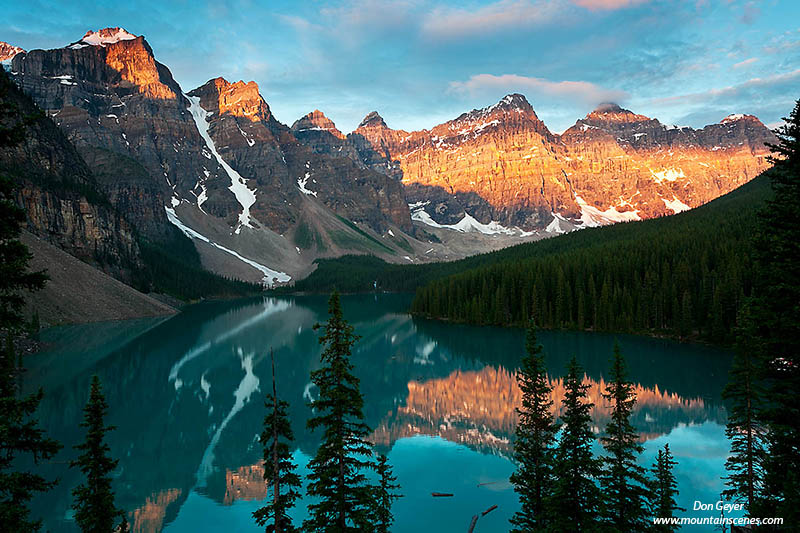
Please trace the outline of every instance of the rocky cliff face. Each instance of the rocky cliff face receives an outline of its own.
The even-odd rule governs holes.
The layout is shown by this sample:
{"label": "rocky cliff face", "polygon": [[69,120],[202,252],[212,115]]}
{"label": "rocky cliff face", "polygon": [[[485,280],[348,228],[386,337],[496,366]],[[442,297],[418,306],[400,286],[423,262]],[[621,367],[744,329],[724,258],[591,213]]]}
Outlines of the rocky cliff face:
{"label": "rocky cliff face", "polygon": [[602,106],[579,121],[562,135],[562,140],[568,146],[570,159],[565,169],[583,202],[602,211],[609,207],[621,212],[635,213],[642,219],[680,211],[701,205],[746,183],[768,167],[766,142],[775,142],[775,136],[755,117],[733,116],[699,130],[686,127],[667,126],[654,119],[635,114],[612,104]]}
{"label": "rocky cliff face", "polygon": [[[662,125],[659,121],[607,103],[600,106],[561,135],[551,133],[522,95],[512,93],[490,107],[472,111],[429,130],[410,132],[390,129],[376,112],[369,113],[355,131],[346,137],[362,163],[402,179],[415,219],[431,224],[464,226],[464,221],[490,224],[493,220],[506,229],[514,227],[558,233],[569,229],[670,214],[701,205],[745,183],[768,167],[766,142],[774,142],[775,137],[755,116],[735,115],[699,130]],[[352,154],[347,148],[340,148],[331,142],[336,151]],[[319,140],[315,140],[315,150],[324,151]]]}
{"label": "rocky cliff face", "polygon": [[207,118],[209,135],[223,159],[231,164],[243,178],[255,197],[251,210],[253,216],[274,230],[283,233],[299,220],[299,207],[303,195],[322,203],[336,213],[354,222],[362,222],[380,232],[392,224],[405,229],[411,229],[410,217],[400,183],[365,167],[348,157],[340,156],[333,150],[319,151],[299,141],[295,136],[322,134],[341,142],[343,135],[321,114],[310,114],[291,129],[275,120],[255,83],[230,82],[217,78],[190,92],[188,97],[196,98]]}
{"label": "rocky cliff face", "polygon": [[[15,56],[10,69],[14,79],[65,132],[98,175],[100,186],[115,206],[119,207],[146,235],[156,238],[162,237],[168,224],[164,211],[174,190],[189,196],[198,182],[221,175],[219,165],[210,159],[195,124],[187,110],[188,102],[167,68],[155,61],[151,48],[143,37],[136,37],[118,28],[86,33],[82,40],[60,49],[33,51]],[[209,196],[209,206],[214,205],[224,213],[230,194],[224,188]]]}
{"label": "rocky cliff face", "polygon": [[17,201],[26,211],[28,229],[37,236],[60,247],[72,255],[125,279],[130,276],[132,268],[139,266],[139,249],[132,227],[98,190],[94,177],[84,161],[58,128],[36,108],[35,104],[20,91],[4,74],[0,72],[0,106],[3,110],[0,120],[0,126],[6,131],[16,129],[20,133],[17,141],[0,147],[0,165],[17,183]]}

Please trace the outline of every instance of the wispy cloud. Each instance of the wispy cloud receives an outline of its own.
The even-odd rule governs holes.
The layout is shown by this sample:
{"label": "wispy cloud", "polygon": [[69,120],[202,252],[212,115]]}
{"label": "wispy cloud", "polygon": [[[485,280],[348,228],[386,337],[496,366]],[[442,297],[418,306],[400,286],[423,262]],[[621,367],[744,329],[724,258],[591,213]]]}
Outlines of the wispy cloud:
{"label": "wispy cloud", "polygon": [[555,21],[567,6],[564,1],[522,0],[501,0],[476,9],[470,10],[462,8],[438,7],[426,14],[422,23],[422,33],[425,37],[438,40],[468,37],[477,37],[502,31],[533,27]]}
{"label": "wispy cloud", "polygon": [[734,70],[735,69],[740,69],[748,66],[758,61],[758,58],[753,57],[748,59],[747,59],[737,63],[733,65]]}
{"label": "wispy cloud", "polygon": [[[787,73],[778,74],[764,78],[753,78],[740,84],[677,96],[654,99],[653,104],[676,104],[689,102],[698,103],[707,103],[712,100],[718,100],[722,98],[740,96],[757,91],[771,90],[778,89],[782,91],[790,87],[800,92],[800,86],[796,85],[800,80],[800,68]],[[792,97],[798,95],[788,95]]]}
{"label": "wispy cloud", "polygon": [[649,2],[651,0],[571,0],[577,5],[592,10],[613,10],[631,7],[637,5]]}
{"label": "wispy cloud", "polygon": [[450,90],[454,92],[464,92],[472,94],[501,91],[510,92],[518,91],[532,93],[533,96],[544,95],[585,105],[594,105],[603,102],[620,102],[628,99],[628,94],[623,91],[604,88],[587,81],[553,81],[541,78],[523,76],[514,74],[507,74],[498,76],[489,74],[472,75],[467,81],[455,81],[450,83]]}

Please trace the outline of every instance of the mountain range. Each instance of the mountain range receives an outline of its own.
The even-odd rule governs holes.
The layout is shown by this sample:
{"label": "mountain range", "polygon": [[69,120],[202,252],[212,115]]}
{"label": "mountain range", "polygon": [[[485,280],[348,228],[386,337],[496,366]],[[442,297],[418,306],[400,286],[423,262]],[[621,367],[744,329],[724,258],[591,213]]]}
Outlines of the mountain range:
{"label": "mountain range", "polygon": [[[370,112],[353,132],[345,135],[318,109],[289,126],[277,121],[255,82],[233,82],[217,77],[188,92],[174,79],[168,67],[158,62],[147,40],[117,27],[88,32],[63,48],[27,51],[0,42],[0,60],[14,83],[59,127],[70,155],[68,169],[101,198],[97,207],[71,207],[53,199],[48,178],[30,184],[20,199],[27,209],[31,231],[79,257],[100,237],[109,255],[125,253],[137,262],[136,236],[168,250],[174,246],[176,231],[193,242],[204,268],[225,276],[270,284],[291,282],[313,271],[316,259],[351,253],[375,255],[391,262],[414,263],[452,259],[586,227],[662,216],[697,207],[742,185],[769,167],[767,144],[776,138],[754,115],[732,115],[701,129],[668,125],[612,104],[603,104],[560,135],[549,130],[523,95],[511,93],[490,107],[473,110],[428,130],[410,132],[390,128],[377,112]],[[45,154],[33,158],[38,168],[53,169]],[[105,229],[87,227],[88,215]],[[13,163],[23,156],[8,153],[5,160]],[[106,269],[124,279],[119,267]]]}

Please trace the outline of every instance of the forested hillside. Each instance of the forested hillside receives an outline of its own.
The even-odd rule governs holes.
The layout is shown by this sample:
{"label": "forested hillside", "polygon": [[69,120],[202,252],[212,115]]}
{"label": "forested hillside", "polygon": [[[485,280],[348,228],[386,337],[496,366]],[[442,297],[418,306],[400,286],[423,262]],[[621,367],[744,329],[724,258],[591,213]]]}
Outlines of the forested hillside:
{"label": "forested hillside", "polygon": [[326,291],[335,287],[345,291],[383,290],[418,291],[411,311],[423,316],[480,324],[516,325],[524,323],[532,313],[541,327],[591,329],[606,331],[643,332],[698,338],[720,343],[731,342],[731,331],[742,296],[749,293],[752,281],[750,242],[758,210],[770,195],[769,176],[763,175],[735,191],[694,210],[669,217],[584,230],[454,262],[423,265],[390,265],[376,258],[352,256],[320,262],[317,271],[294,286],[297,291]]}
{"label": "forested hillside", "polygon": [[551,246],[561,240],[565,244],[561,250],[540,250],[535,243],[513,258],[437,280],[419,289],[411,309],[419,315],[478,324],[512,325],[525,323],[532,316],[541,327],[588,329],[605,331],[650,333],[699,338],[716,343],[730,343],[738,309],[744,296],[750,293],[753,280],[750,243],[757,217],[756,212],[770,195],[769,179],[763,175],[740,189],[697,210],[656,220],[585,231],[552,241]]}

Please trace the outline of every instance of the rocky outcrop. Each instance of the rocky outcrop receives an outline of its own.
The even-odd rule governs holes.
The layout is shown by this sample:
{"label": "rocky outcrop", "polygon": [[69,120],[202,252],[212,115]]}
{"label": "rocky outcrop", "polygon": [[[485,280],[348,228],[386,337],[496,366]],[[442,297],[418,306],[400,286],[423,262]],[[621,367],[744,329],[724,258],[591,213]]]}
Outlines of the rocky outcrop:
{"label": "rocky outcrop", "polygon": [[360,155],[352,143],[348,141],[344,134],[336,128],[335,124],[318,109],[295,121],[291,128],[292,134],[303,144],[307,146],[316,153],[323,154],[333,157],[347,157],[363,165]]}
{"label": "rocky outcrop", "polygon": [[12,45],[3,41],[0,41],[0,62],[3,62],[4,65],[9,64],[11,59],[18,54],[24,52],[22,48]]}

